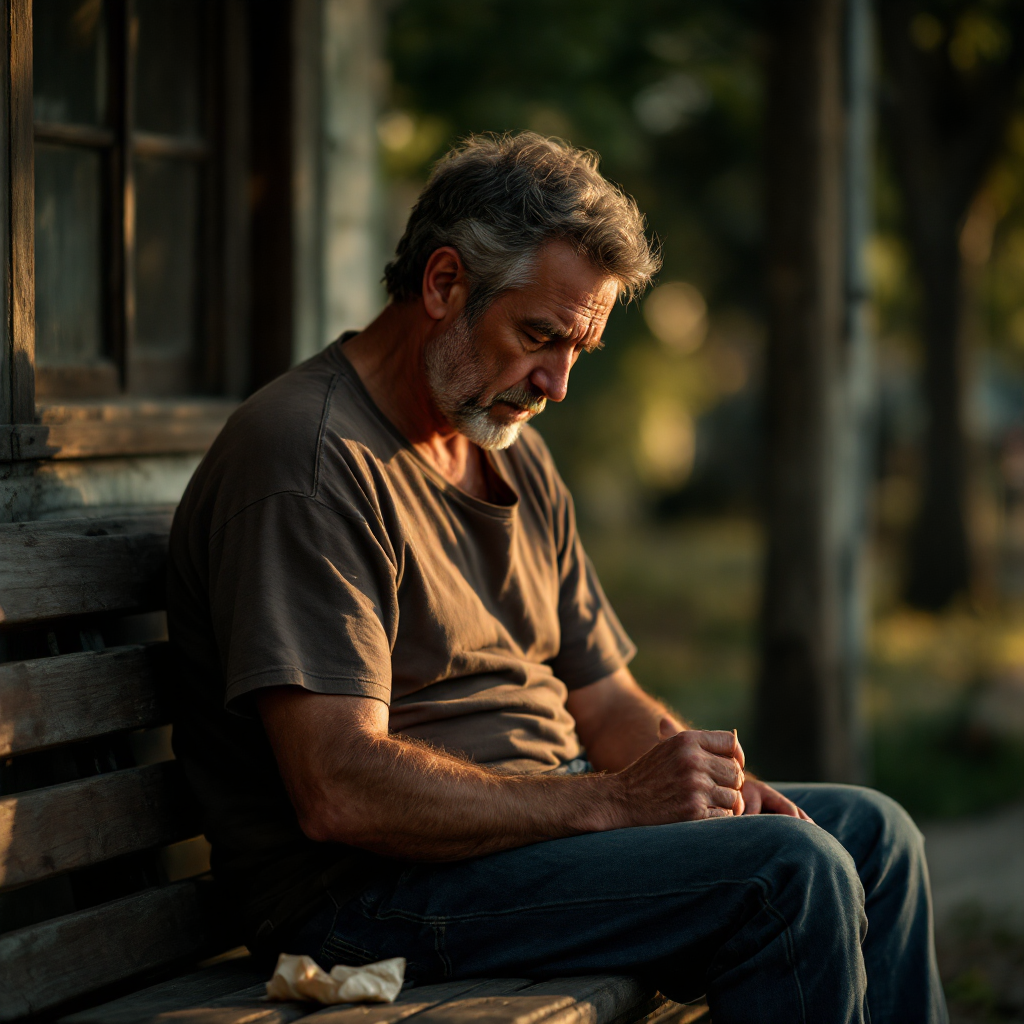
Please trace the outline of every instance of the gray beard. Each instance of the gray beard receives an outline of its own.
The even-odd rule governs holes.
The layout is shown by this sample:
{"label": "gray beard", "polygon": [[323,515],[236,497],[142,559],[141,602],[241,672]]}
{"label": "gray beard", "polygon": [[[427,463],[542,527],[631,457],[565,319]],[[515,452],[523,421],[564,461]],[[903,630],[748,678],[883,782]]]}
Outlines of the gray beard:
{"label": "gray beard", "polygon": [[425,351],[425,365],[427,380],[434,401],[451,426],[483,449],[492,450],[509,448],[517,439],[526,420],[509,423],[498,422],[493,417],[493,406],[500,401],[528,410],[534,415],[545,408],[546,399],[524,385],[517,385],[487,399],[490,380],[479,358],[477,341],[465,318],[460,318]]}

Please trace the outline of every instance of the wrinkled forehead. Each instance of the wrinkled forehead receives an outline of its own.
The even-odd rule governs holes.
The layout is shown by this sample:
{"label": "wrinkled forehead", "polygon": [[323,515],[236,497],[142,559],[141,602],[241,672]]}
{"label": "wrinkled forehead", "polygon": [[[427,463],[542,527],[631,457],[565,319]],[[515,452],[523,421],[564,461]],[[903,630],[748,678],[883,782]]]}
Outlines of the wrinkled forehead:
{"label": "wrinkled forehead", "polygon": [[518,315],[548,320],[552,329],[545,332],[554,336],[579,336],[603,330],[621,289],[620,282],[595,266],[565,243],[555,242],[541,249],[538,255],[531,283],[511,293],[510,297]]}

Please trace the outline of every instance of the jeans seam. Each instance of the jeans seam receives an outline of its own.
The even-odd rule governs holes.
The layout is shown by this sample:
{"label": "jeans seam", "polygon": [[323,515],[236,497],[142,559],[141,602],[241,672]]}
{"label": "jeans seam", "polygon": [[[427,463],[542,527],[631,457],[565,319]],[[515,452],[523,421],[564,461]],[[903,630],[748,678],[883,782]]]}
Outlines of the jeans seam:
{"label": "jeans seam", "polygon": [[786,958],[793,976],[798,995],[802,1022],[807,1024],[806,1006],[798,971],[790,926],[783,915],[774,906],[762,890],[762,900],[764,905],[769,911],[783,926],[784,945],[786,952]]}
{"label": "jeans seam", "polygon": [[445,978],[452,978],[454,971],[445,947],[445,942],[446,922],[442,917],[433,927],[435,935],[435,950],[441,962],[443,973]]}
{"label": "jeans seam", "polygon": [[348,941],[332,933],[325,941],[321,949],[321,953],[325,959],[343,963],[342,956],[346,959],[353,958],[359,963],[365,964],[374,962],[380,958],[378,954]]}
{"label": "jeans seam", "polygon": [[341,908],[334,896],[328,891],[328,895],[335,907],[330,926],[325,937],[322,941],[319,948],[320,958],[324,960],[330,959],[326,951],[327,944],[333,937],[336,924]]}

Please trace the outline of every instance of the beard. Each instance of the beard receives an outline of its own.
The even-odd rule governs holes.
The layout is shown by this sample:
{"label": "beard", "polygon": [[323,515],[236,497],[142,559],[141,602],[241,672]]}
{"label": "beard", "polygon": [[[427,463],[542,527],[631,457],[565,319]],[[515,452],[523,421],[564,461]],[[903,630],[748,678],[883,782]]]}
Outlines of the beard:
{"label": "beard", "polygon": [[526,382],[497,393],[491,393],[491,376],[481,360],[479,341],[463,315],[425,351],[425,366],[428,385],[435,403],[451,426],[482,448],[490,450],[508,448],[517,440],[526,419],[519,419],[513,422],[502,422],[495,407],[499,402],[530,413],[530,418],[543,410],[546,404],[546,397]]}

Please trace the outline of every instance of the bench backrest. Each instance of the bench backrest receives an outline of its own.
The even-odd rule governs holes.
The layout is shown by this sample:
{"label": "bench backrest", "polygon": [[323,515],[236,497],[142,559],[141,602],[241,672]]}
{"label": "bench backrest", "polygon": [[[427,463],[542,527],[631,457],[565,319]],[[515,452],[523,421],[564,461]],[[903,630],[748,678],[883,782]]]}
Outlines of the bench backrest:
{"label": "bench backrest", "polygon": [[14,659],[0,662],[0,950],[0,1021],[14,1020],[174,963],[184,963],[210,950],[203,882],[192,877],[208,868],[196,811],[169,750],[167,719],[158,684],[168,654],[165,642],[106,644],[106,638],[125,634],[125,616],[163,609],[166,550],[172,509],[125,516],[0,525],[0,642]]}

